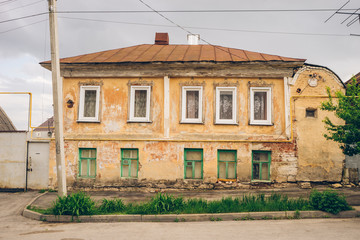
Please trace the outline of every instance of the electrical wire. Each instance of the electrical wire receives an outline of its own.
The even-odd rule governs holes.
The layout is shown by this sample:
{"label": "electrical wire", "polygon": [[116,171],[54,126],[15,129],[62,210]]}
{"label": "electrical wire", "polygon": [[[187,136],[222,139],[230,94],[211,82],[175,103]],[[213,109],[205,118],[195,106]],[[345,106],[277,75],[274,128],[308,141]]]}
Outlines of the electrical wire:
{"label": "electrical wire", "polygon": [[13,10],[19,9],[29,6],[34,5],[38,3],[42,2],[45,0],[42,0],[35,2],[25,5],[18,7],[10,9],[9,9],[5,11],[0,12],[0,14],[3,13],[9,12]]}
{"label": "electrical wire", "polygon": [[48,14],[48,12],[45,12],[41,13],[30,15],[25,16],[17,18],[5,20],[4,21],[0,21],[0,25],[2,23],[5,23],[13,21],[25,19],[34,17],[39,16],[46,14]]}
{"label": "electrical wire", "polygon": [[[346,36],[350,36],[346,34],[342,34],[320,33],[312,33],[296,32],[292,32],[270,31],[264,31],[237,29],[216,28],[200,27],[188,26],[184,26],[184,28],[187,28],[201,30],[223,31],[239,32],[260,33],[275,34],[279,34],[298,35],[319,36],[340,36],[342,37]],[[90,21],[97,22],[114,23],[123,24],[134,25],[147,26],[162,27],[177,28],[177,26],[171,25],[156,24],[140,23],[129,22],[117,21],[110,20],[94,19],[87,18],[67,17],[57,17],[60,19],[68,19],[77,20]]]}
{"label": "electrical wire", "polygon": [[19,0],[4,0],[6,1],[2,1],[1,0],[0,5],[5,5]]}
{"label": "electrical wire", "polygon": [[[140,2],[146,6],[150,9],[152,10],[163,18],[170,22],[189,34],[193,35],[193,33],[176,23],[168,18],[162,14],[158,12],[153,8],[141,0],[138,1]],[[207,44],[212,46],[217,49],[227,53],[232,57],[233,56],[235,56],[246,61],[249,60],[237,55],[223,49],[215,45],[214,45],[207,41],[203,38],[199,36],[199,39]]]}
{"label": "electrical wire", "polygon": [[4,31],[0,32],[0,34],[8,33],[9,32],[19,29],[27,27],[33,25],[46,21],[48,20],[45,20],[47,19],[35,22],[29,24],[14,28]]}
{"label": "electrical wire", "polygon": [[[329,12],[336,11],[339,9],[225,9],[221,10],[215,9],[211,9],[209,10],[157,10],[158,13],[247,13],[270,12]],[[88,10],[86,11],[58,11],[57,13],[69,14],[72,13],[86,14],[91,13],[102,13],[100,14],[107,13],[151,13],[154,11],[144,10]],[[353,11],[357,9],[350,8],[348,9],[341,9],[347,11]]]}

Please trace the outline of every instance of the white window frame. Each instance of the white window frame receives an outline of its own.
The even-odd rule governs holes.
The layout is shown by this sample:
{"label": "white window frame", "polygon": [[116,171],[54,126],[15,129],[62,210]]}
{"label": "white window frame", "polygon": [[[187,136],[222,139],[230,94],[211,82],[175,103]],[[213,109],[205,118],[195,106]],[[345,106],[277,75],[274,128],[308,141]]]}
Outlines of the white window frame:
{"label": "white window frame", "polygon": [[[130,93],[130,107],[129,122],[150,122],[150,112],[151,86],[131,86]],[[136,117],[134,116],[135,112],[134,110],[135,98],[135,91],[137,90],[145,90],[147,91],[146,108],[146,116],[144,117]]]}
{"label": "white window frame", "polygon": [[[78,121],[85,122],[98,122],[99,120],[99,116],[100,98],[100,86],[80,86],[80,95],[79,108],[79,112]],[[85,98],[85,91],[88,90],[96,90],[96,102],[95,113],[95,117],[86,117],[84,116]]]}
{"label": "white window frame", "polygon": [[[272,125],[272,106],[271,87],[250,87],[250,124],[257,125]],[[255,120],[254,117],[254,93],[257,92],[266,92],[267,94],[267,120]]]}
{"label": "white window frame", "polygon": [[[216,87],[216,104],[215,123],[218,124],[237,124],[237,117],[236,119],[237,113],[237,87]],[[220,119],[220,92],[223,91],[232,91],[233,95],[233,104],[232,119]]]}
{"label": "white window frame", "polygon": [[[202,97],[203,87],[201,86],[183,86],[182,89],[182,102],[181,119],[181,123],[201,123],[203,122],[202,117]],[[187,91],[198,91],[199,93],[199,107],[198,112],[199,110],[198,117],[199,118],[186,118],[186,110],[187,104],[186,106],[187,99],[186,95]]]}

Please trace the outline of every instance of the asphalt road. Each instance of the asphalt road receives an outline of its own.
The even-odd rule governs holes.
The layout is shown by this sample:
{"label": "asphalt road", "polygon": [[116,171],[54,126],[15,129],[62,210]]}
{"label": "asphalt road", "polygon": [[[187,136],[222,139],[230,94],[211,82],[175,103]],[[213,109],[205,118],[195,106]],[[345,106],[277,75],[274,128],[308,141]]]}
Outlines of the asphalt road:
{"label": "asphalt road", "polygon": [[331,240],[335,239],[358,240],[360,235],[360,218],[350,219],[311,219],[289,220],[270,220],[248,221],[212,222],[147,223],[81,223],[51,224],[32,220],[24,218],[20,215],[22,208],[34,197],[39,193],[34,192],[29,192],[25,193],[0,193],[0,239],[7,239],[66,240],[115,239],[124,239],[128,240],[137,239],[164,239],[168,240],[187,239],[194,239],[198,240],[205,239],[245,239],[249,240],[254,239],[274,239],[279,240],[304,239],[309,240],[313,239],[320,240],[322,239]]}

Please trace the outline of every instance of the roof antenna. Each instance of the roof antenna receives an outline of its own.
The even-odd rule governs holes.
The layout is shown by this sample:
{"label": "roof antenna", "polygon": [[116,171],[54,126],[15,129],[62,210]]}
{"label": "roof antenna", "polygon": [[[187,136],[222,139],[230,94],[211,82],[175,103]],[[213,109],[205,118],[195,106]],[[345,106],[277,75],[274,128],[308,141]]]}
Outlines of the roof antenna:
{"label": "roof antenna", "polygon": [[324,23],[325,23],[332,18],[335,14],[339,13],[340,10],[347,5],[350,1],[351,0],[347,0],[349,1],[347,2],[342,6],[334,13],[327,19],[326,19]]}
{"label": "roof antenna", "polygon": [[[358,12],[360,9],[360,8],[357,9],[353,12],[347,12],[351,9],[343,9],[350,1],[351,0],[349,0],[343,5],[328,18],[325,21],[325,23],[329,21],[334,15],[338,14],[342,14],[349,15],[348,17],[344,19],[341,23],[342,24],[346,22],[347,22],[346,26],[349,27],[355,23],[355,22],[359,21],[360,24],[360,13]],[[354,34],[350,34],[350,36],[358,36],[360,35]],[[356,16],[350,20],[349,20],[352,16]],[[342,11],[341,11],[342,9],[344,10]]]}

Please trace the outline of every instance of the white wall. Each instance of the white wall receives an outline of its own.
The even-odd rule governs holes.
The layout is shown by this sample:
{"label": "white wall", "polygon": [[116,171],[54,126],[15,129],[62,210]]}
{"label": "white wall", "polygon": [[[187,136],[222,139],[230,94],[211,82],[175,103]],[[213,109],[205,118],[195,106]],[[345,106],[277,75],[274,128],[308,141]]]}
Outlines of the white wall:
{"label": "white wall", "polygon": [[26,140],[27,132],[0,132],[0,188],[25,188],[26,176],[26,150],[27,152]]}

